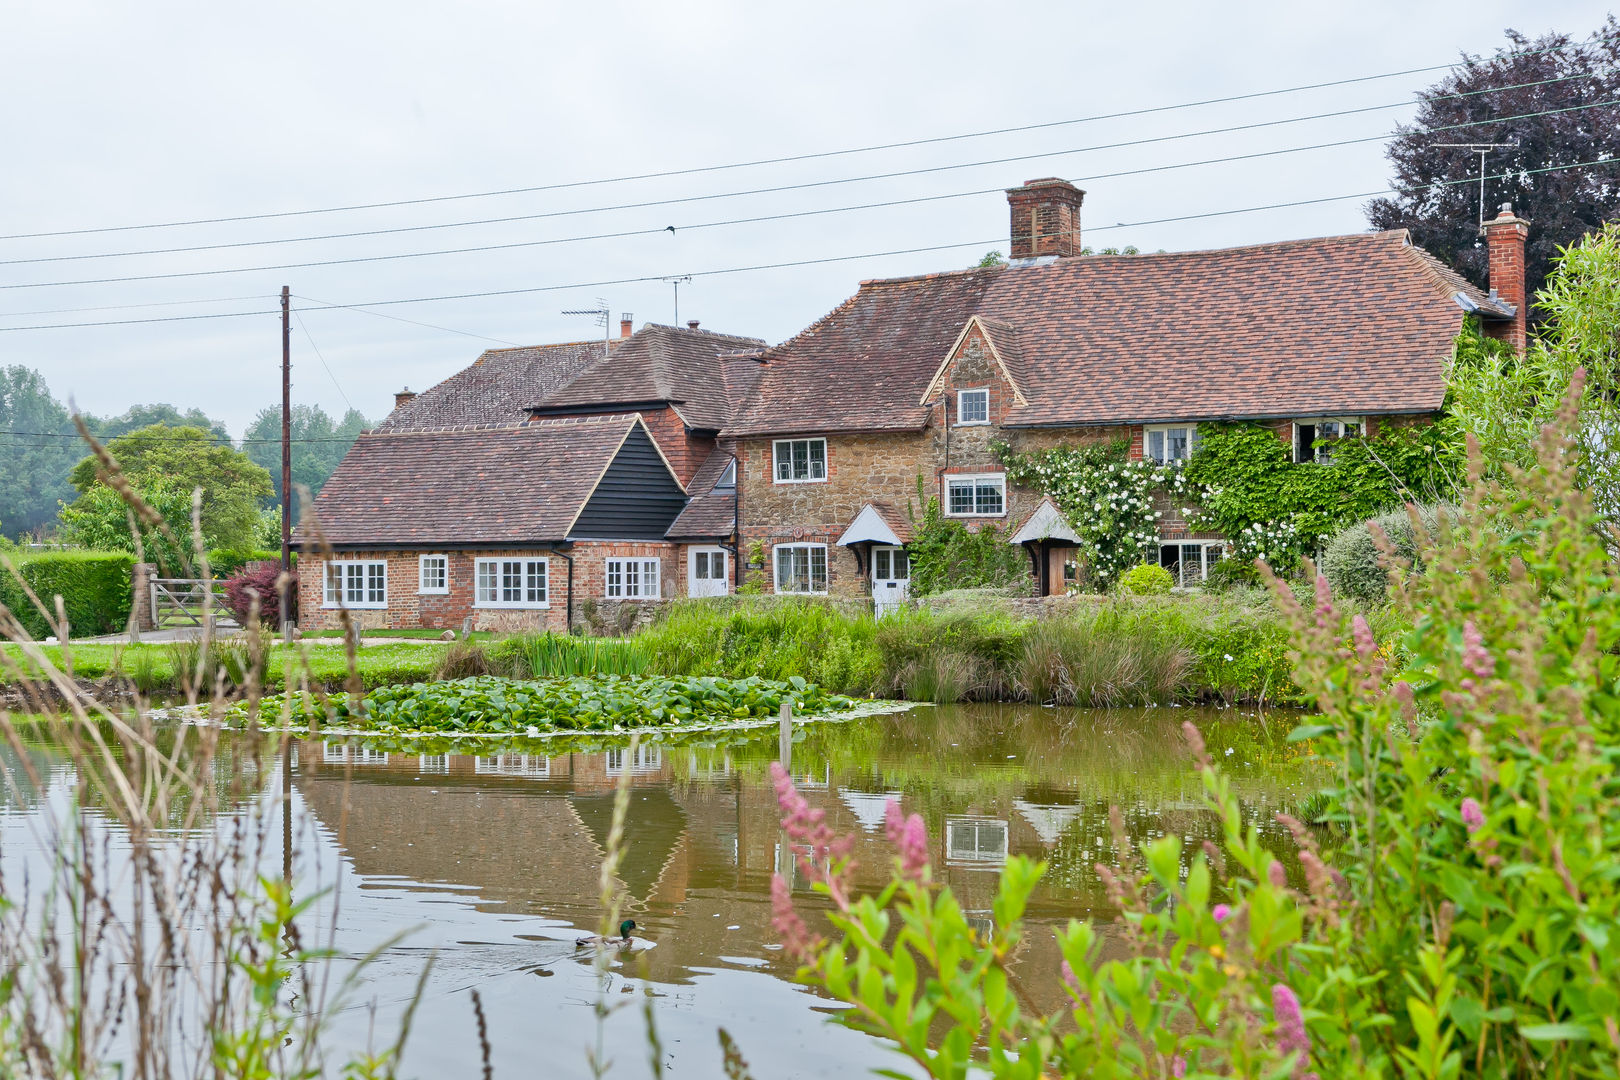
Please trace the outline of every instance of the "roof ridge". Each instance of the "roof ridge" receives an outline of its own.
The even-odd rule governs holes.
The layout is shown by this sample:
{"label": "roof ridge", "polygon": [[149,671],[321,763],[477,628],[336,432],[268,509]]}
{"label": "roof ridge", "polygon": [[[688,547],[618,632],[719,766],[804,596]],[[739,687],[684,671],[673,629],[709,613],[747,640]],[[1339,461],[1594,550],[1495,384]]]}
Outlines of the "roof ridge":
{"label": "roof ridge", "polygon": [[541,349],[564,348],[601,344],[606,341],[610,347],[616,345],[621,339],[583,339],[578,341],[546,343],[486,349],[481,355],[519,351],[527,351]]}
{"label": "roof ridge", "polygon": [[684,334],[695,334],[741,342],[757,344],[765,344],[765,340],[747,335],[733,334],[701,328],[681,327],[661,323],[649,322],[642,326],[643,331],[651,329],[671,331]]}

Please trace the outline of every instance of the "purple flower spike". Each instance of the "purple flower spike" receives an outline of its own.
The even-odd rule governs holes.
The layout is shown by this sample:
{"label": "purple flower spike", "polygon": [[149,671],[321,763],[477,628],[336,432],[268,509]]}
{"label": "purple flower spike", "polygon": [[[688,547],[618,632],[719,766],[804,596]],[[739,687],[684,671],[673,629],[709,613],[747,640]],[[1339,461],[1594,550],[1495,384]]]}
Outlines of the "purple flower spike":
{"label": "purple flower spike", "polygon": [[920,815],[915,814],[905,817],[898,800],[891,798],[887,804],[885,814],[885,829],[887,838],[894,847],[901,862],[901,872],[904,877],[920,883],[928,879],[930,870],[926,827]]}
{"label": "purple flower spike", "polygon": [[802,961],[809,961],[821,942],[809,931],[794,907],[788,885],[781,875],[773,875],[771,887],[773,916],[772,924],[782,944],[789,954]]}
{"label": "purple flower spike", "polygon": [[1486,679],[1495,675],[1495,664],[1490,652],[1483,646],[1483,638],[1473,621],[1469,620],[1464,624],[1463,635],[1464,642],[1463,665],[1468,671],[1480,679]]}
{"label": "purple flower spike", "polygon": [[1377,644],[1367,622],[1361,614],[1356,614],[1352,621],[1352,633],[1358,655],[1364,660],[1376,652]]}
{"label": "purple flower spike", "polygon": [[1171,1066],[1172,1076],[1179,1079],[1186,1077],[1187,1065],[1185,1059],[1178,1055],[1172,1058]]}
{"label": "purple flower spike", "polygon": [[1472,797],[1467,797],[1462,800],[1460,807],[1460,813],[1462,820],[1471,835],[1476,832],[1485,825],[1485,816],[1481,807],[1477,800]]}
{"label": "purple flower spike", "polygon": [[1231,909],[1227,904],[1221,903],[1214,906],[1211,913],[1216,922],[1223,922],[1231,915]]}
{"label": "purple flower spike", "polygon": [[1268,867],[1268,878],[1271,884],[1280,889],[1287,888],[1287,879],[1286,870],[1280,860],[1273,860]]}
{"label": "purple flower spike", "polygon": [[1285,984],[1279,983],[1272,986],[1272,998],[1277,1040],[1276,1048],[1283,1056],[1296,1051],[1299,1055],[1292,1074],[1295,1080],[1315,1080],[1316,1074],[1307,1071],[1310,1049],[1310,1040],[1303,1020],[1301,1003],[1293,990]]}

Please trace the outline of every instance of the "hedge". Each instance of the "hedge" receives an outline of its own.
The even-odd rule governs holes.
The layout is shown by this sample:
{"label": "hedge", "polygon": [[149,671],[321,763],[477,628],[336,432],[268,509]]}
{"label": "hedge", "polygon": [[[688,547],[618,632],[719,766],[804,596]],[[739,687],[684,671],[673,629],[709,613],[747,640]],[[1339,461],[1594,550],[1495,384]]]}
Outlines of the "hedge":
{"label": "hedge", "polygon": [[[121,552],[61,551],[12,556],[13,563],[40,601],[54,612],[54,596],[61,595],[73,636],[92,636],[115,633],[125,628],[131,610],[133,555]],[[15,614],[29,634],[38,640],[55,632],[29,599],[9,570],[0,569],[0,601]]]}

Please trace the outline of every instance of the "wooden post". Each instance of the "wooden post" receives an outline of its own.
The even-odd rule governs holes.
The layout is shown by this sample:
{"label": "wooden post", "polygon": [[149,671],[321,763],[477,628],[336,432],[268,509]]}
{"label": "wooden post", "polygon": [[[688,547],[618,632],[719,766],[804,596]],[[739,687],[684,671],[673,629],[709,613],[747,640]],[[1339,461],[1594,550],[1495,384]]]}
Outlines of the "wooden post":
{"label": "wooden post", "polygon": [[788,702],[781,705],[779,733],[779,760],[783,768],[791,773],[792,731],[793,724],[792,715],[792,703]]}

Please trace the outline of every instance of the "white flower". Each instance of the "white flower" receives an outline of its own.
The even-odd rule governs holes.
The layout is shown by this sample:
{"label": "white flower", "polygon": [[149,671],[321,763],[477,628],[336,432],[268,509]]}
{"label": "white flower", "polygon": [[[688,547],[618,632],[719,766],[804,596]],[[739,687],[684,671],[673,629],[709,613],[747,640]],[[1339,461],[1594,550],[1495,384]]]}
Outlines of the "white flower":
{"label": "white flower", "polygon": [[1225,756],[1231,756],[1235,753],[1234,748],[1228,747],[1225,751]]}
{"label": "white flower", "polygon": [[1225,654],[1224,658],[1226,662],[1231,662],[1235,659],[1231,654]]}

